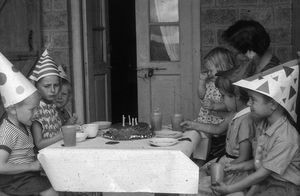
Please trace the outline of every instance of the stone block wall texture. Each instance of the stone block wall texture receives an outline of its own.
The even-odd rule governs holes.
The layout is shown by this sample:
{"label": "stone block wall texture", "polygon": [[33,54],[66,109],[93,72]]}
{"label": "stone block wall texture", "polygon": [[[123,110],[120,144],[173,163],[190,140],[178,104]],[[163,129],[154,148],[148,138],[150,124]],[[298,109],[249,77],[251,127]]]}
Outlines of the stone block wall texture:
{"label": "stone block wall texture", "polygon": [[239,19],[254,19],[261,23],[267,30],[271,38],[271,47],[273,51],[279,58],[283,62],[287,61],[292,59],[292,46],[291,42],[292,38],[292,27],[291,29],[292,21],[292,0],[201,0],[201,51],[202,57],[206,55],[209,50],[217,46],[222,45],[221,34],[225,29]]}
{"label": "stone block wall texture", "polygon": [[70,76],[70,60],[69,55],[70,45],[69,36],[68,13],[67,0],[42,0],[41,7],[42,15],[41,13],[42,43],[42,47],[45,48],[48,46],[50,54],[57,64],[62,64],[66,69],[67,74]]}

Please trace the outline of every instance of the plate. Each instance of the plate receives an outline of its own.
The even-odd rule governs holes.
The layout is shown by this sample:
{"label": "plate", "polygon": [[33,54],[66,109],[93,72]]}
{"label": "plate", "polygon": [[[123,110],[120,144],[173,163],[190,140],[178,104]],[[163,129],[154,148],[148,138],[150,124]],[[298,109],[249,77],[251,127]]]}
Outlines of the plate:
{"label": "plate", "polygon": [[178,131],[174,131],[166,129],[164,129],[160,131],[155,131],[155,133],[156,137],[161,138],[178,138],[183,136],[183,133]]}
{"label": "plate", "polygon": [[111,122],[109,121],[96,121],[91,123],[92,124],[98,124],[99,126],[98,130],[99,128],[101,130],[102,129],[106,129],[110,127],[111,126]]}
{"label": "plate", "polygon": [[178,140],[173,138],[153,138],[149,140],[150,145],[162,147],[176,145],[174,144],[178,143]]}

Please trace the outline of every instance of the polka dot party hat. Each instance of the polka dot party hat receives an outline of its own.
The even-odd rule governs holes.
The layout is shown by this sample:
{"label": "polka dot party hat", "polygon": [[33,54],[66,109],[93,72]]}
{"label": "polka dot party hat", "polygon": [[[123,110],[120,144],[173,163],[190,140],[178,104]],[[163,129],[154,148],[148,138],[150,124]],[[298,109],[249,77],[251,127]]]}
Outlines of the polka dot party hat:
{"label": "polka dot party hat", "polygon": [[41,56],[34,69],[32,73],[29,78],[34,81],[38,81],[42,78],[47,76],[54,75],[60,76],[59,73],[58,66],[50,56],[47,49],[46,49]]}
{"label": "polka dot party hat", "polygon": [[296,110],[296,102],[298,90],[299,71],[298,60],[293,60],[260,73],[246,79],[243,79],[233,84],[235,85],[258,92],[272,98],[283,107],[284,107],[296,123],[297,119]]}
{"label": "polka dot party hat", "polygon": [[31,95],[37,90],[31,82],[19,71],[11,64],[1,52],[0,54],[0,92],[2,100],[2,104],[3,103],[5,108],[6,108],[22,101]]}

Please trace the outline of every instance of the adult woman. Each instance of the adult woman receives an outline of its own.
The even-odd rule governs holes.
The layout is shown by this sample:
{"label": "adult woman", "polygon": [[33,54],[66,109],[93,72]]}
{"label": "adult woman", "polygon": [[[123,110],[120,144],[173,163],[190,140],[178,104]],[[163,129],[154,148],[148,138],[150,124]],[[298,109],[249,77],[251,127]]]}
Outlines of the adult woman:
{"label": "adult woman", "polygon": [[244,60],[242,57],[244,54],[249,60],[247,67],[249,76],[264,71],[273,67],[279,65],[280,62],[278,58],[272,54],[270,47],[270,37],[263,26],[259,22],[252,20],[239,20],[232,25],[226,30],[222,33],[222,38],[229,46],[233,48],[238,55],[236,55],[238,63]]}

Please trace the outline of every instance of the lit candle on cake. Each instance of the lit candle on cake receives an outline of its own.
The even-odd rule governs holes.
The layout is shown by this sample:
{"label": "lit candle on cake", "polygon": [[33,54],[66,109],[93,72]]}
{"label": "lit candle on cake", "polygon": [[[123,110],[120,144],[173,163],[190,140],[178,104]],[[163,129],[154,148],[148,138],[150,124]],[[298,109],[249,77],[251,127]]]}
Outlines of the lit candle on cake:
{"label": "lit candle on cake", "polygon": [[131,125],[131,119],[130,115],[128,115],[129,125]]}
{"label": "lit candle on cake", "polygon": [[134,126],[134,118],[132,118],[132,126]]}
{"label": "lit candle on cake", "polygon": [[124,128],[125,124],[125,115],[122,115],[122,125]]}
{"label": "lit candle on cake", "polygon": [[136,117],[135,120],[135,125],[138,125],[138,122]]}

